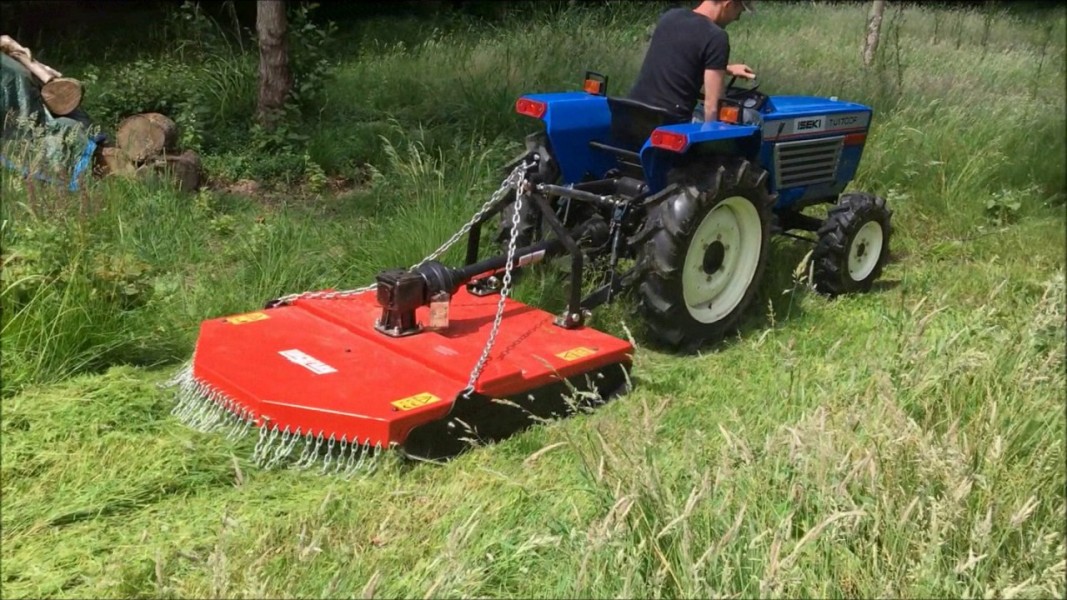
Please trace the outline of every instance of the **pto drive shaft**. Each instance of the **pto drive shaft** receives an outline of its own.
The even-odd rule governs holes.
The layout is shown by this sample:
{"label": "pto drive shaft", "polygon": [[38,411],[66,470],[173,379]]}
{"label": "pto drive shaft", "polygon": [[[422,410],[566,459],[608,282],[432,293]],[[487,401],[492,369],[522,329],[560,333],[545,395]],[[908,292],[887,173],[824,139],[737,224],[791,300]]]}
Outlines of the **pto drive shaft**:
{"label": "pto drive shaft", "polygon": [[[507,264],[507,255],[501,255],[459,268],[451,268],[437,261],[429,261],[411,270],[399,269],[384,270],[377,275],[377,300],[382,309],[382,314],[375,327],[379,332],[395,337],[399,337],[418,333],[421,329],[416,319],[415,310],[420,307],[429,305],[434,296],[442,292],[451,296],[463,285],[480,275],[498,270]],[[563,242],[556,237],[516,250],[513,260],[514,266],[521,266],[542,260],[547,256],[555,256],[564,250]]]}
{"label": "pto drive shaft", "polygon": [[[456,268],[447,267],[436,260],[431,260],[412,269],[388,269],[378,273],[378,303],[382,308],[382,315],[375,324],[375,329],[382,333],[396,337],[417,333],[421,330],[415,317],[415,311],[420,306],[428,306],[435,296],[443,293],[451,296],[463,285],[483,274],[498,270],[509,263],[506,253],[464,267]],[[590,220],[569,232],[564,232],[570,239],[565,241],[557,236],[516,250],[512,259],[512,267],[521,267],[567,252],[568,241],[577,246],[573,240],[596,247],[604,243],[608,236],[607,223],[599,220]]]}

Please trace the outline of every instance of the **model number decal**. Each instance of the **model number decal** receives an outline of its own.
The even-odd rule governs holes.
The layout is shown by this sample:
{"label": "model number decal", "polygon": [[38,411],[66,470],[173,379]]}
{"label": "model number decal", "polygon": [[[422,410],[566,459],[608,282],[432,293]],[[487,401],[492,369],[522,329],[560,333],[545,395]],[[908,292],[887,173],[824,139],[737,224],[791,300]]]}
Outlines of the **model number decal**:
{"label": "model number decal", "polygon": [[440,398],[430,393],[422,393],[394,401],[389,404],[402,411],[407,411],[440,401]]}
{"label": "model number decal", "polygon": [[870,112],[855,111],[842,113],[805,115],[765,121],[763,125],[763,134],[765,139],[779,140],[777,139],[841,132],[853,132],[867,128],[870,122]]}
{"label": "model number decal", "polygon": [[337,369],[297,349],[286,349],[278,353],[291,362],[307,369],[318,375],[322,375],[337,372]]}
{"label": "model number decal", "polygon": [[826,119],[828,127],[835,129],[853,126],[857,125],[860,119],[859,115],[844,115],[842,116],[830,116]]}

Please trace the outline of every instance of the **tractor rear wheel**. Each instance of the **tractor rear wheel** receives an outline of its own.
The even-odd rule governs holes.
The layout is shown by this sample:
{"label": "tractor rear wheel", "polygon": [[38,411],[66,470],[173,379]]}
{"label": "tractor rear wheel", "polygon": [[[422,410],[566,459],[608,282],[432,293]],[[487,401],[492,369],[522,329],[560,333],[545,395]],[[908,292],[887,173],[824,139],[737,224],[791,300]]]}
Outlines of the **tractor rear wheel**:
{"label": "tractor rear wheel", "polygon": [[753,300],[767,262],[771,200],[766,189],[767,172],[755,164],[741,158],[727,158],[696,170],[691,167],[671,174],[672,183],[655,199],[644,226],[632,241],[640,247],[641,281],[638,287],[639,307],[654,338],[676,348],[691,350],[706,343],[717,343],[736,329],[744,312]]}
{"label": "tractor rear wheel", "polygon": [[814,287],[819,291],[830,296],[869,291],[873,283],[881,274],[889,253],[891,211],[887,207],[883,198],[867,193],[843,193],[818,231],[819,240],[812,254]]}

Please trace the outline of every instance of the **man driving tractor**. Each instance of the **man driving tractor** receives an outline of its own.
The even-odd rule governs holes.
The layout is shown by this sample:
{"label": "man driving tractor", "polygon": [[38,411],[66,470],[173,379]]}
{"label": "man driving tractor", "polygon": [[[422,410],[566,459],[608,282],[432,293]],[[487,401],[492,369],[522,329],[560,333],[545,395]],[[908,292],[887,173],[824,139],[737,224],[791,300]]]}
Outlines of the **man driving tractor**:
{"label": "man driving tractor", "polygon": [[[704,0],[695,9],[672,8],[663,13],[656,26],[638,76],[629,94],[630,99],[666,109],[681,121],[714,121],[717,117],[717,100],[722,97],[725,87],[724,80],[727,75],[754,80],[755,74],[746,64],[729,64],[730,46],[725,26],[740,19],[743,12],[752,11],[752,2],[748,0]],[[702,85],[704,90],[703,101],[700,94]]]}

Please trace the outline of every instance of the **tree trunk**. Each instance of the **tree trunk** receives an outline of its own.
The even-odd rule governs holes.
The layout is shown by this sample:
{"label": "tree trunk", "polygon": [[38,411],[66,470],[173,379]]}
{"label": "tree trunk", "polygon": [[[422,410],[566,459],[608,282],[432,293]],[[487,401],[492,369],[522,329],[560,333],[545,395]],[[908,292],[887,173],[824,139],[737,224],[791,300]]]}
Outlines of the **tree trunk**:
{"label": "tree trunk", "polygon": [[882,20],[886,2],[883,0],[873,0],[868,14],[867,29],[863,50],[863,60],[865,66],[870,66],[875,57],[880,38],[880,32]]}
{"label": "tree trunk", "polygon": [[273,129],[282,115],[284,105],[292,84],[288,58],[286,5],[284,0],[258,0],[256,24],[260,51],[259,70],[259,91],[256,117],[259,123],[268,129]]}

